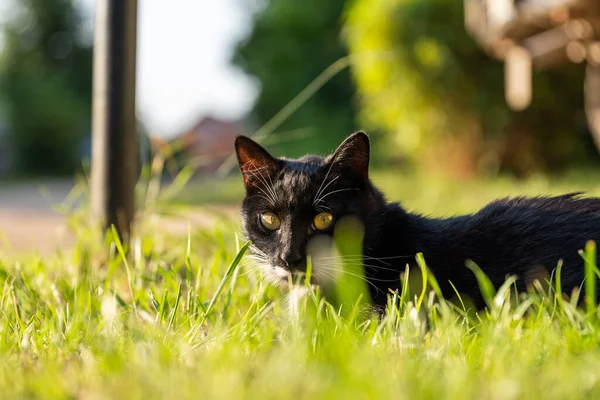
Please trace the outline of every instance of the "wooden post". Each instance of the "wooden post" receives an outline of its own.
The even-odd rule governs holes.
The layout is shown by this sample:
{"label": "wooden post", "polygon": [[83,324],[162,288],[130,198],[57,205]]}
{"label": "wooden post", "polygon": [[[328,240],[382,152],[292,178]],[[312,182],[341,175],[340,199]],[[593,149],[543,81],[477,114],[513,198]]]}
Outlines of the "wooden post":
{"label": "wooden post", "polygon": [[522,110],[528,107],[532,98],[532,65],[531,56],[525,48],[518,46],[513,46],[508,51],[505,58],[505,98],[510,107],[515,110]]}
{"label": "wooden post", "polygon": [[138,155],[136,135],[136,120],[135,109],[137,14],[137,0],[96,0],[93,82],[91,198],[92,218],[108,229],[114,224],[122,238],[128,240],[135,210],[134,193]]}
{"label": "wooden post", "polygon": [[600,150],[600,65],[595,65],[591,63],[587,65],[584,85],[585,108],[588,124],[597,148]]}

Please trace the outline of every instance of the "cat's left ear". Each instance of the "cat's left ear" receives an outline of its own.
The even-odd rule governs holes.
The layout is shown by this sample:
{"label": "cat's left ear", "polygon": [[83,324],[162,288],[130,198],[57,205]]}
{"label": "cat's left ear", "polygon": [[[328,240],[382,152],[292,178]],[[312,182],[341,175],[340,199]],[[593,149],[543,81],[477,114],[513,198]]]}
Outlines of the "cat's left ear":
{"label": "cat's left ear", "polygon": [[336,168],[346,168],[351,170],[366,182],[368,179],[368,172],[370,156],[370,142],[366,133],[362,131],[358,131],[349,136],[336,150],[328,159],[329,164]]}
{"label": "cat's left ear", "polygon": [[235,148],[238,160],[239,166],[243,176],[244,186],[248,189],[253,186],[262,181],[264,183],[265,179],[270,176],[278,170],[279,166],[278,160],[271,156],[266,150],[253,140],[244,136],[238,136],[235,141]]}

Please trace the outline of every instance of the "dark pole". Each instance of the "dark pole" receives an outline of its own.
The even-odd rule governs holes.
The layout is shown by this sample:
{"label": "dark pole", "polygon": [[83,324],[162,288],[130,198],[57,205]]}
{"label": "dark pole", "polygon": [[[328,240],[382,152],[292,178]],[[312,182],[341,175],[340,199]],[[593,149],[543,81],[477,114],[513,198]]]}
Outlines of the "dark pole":
{"label": "dark pole", "polygon": [[135,95],[136,77],[137,0],[96,0],[94,53],[93,86],[91,199],[92,217],[108,229],[114,224],[122,238],[128,239],[135,210],[134,193],[138,155],[136,136]]}

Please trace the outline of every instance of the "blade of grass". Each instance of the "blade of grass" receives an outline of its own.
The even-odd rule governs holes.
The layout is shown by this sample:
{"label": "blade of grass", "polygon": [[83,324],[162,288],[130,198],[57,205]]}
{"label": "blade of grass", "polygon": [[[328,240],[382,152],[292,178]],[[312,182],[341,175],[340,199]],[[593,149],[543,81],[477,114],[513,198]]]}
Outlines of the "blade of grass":
{"label": "blade of grass", "polygon": [[312,258],[309,256],[307,256],[306,274],[305,277],[305,284],[306,286],[310,286],[312,277]]}
{"label": "blade of grass", "polygon": [[158,314],[159,311],[161,306],[159,302],[157,301],[152,289],[149,289],[148,292],[150,299],[151,303],[153,307]]}
{"label": "blade of grass", "polygon": [[420,310],[421,305],[425,297],[425,295],[427,291],[427,283],[428,275],[426,270],[425,263],[422,253],[418,253],[416,256],[417,263],[421,271],[422,275],[421,274],[422,280],[422,288],[421,293],[417,301],[416,308],[418,310]]}
{"label": "blade of grass", "polygon": [[169,308],[168,301],[168,289],[165,289],[161,305],[160,311],[158,315],[158,321],[162,323],[166,314],[167,313]]}
{"label": "blade of grass", "polygon": [[[222,317],[225,318],[231,301],[236,284],[240,269],[236,268],[234,272],[231,280],[231,284],[228,292],[227,297],[222,313]],[[236,253],[240,251],[240,239],[237,233],[235,235]]]}
{"label": "blade of grass", "polygon": [[496,292],[494,287],[491,281],[483,271],[480,267],[471,260],[466,260],[466,267],[470,269],[475,275],[478,282],[483,299],[486,304],[489,308],[493,308],[493,300]]}
{"label": "blade of grass", "polygon": [[191,266],[191,228],[189,220],[188,222],[188,232],[187,236],[186,253],[185,261],[186,269],[186,277],[187,287],[190,288],[191,286],[192,277]]}
{"label": "blade of grass", "polygon": [[585,276],[585,301],[587,314],[591,314],[596,309],[596,281],[597,277],[596,256],[596,245],[594,241],[588,241],[585,246],[584,266]]}
{"label": "blade of grass", "polygon": [[401,275],[402,287],[402,289],[398,303],[399,312],[401,315],[400,309],[405,306],[409,297],[409,293],[410,287],[409,289],[410,268],[408,264],[405,267],[405,269],[404,274]]}
{"label": "blade of grass", "polygon": [[136,304],[136,299],[135,292],[133,287],[133,283],[129,265],[125,252],[118,234],[114,225],[111,225],[111,227],[113,238],[113,242],[115,243],[118,252],[125,266],[126,270],[127,278],[132,298],[131,300],[134,313],[139,320],[139,317]]}
{"label": "blade of grass", "polygon": [[562,259],[558,261],[555,275],[556,297],[558,303],[561,309],[564,309],[563,300],[562,284],[561,277],[562,269],[563,265],[563,261]]}
{"label": "blade of grass", "polygon": [[235,270],[238,266],[242,258],[245,253],[251,242],[249,241],[244,244],[231,263],[220,283],[216,291],[213,295],[199,324],[201,326],[204,322],[208,316],[214,305],[219,295],[223,289],[225,285]]}
{"label": "blade of grass", "polygon": [[178,290],[176,299],[175,304],[171,312],[171,314],[167,328],[167,331],[170,331],[173,325],[180,301],[182,290],[182,284],[180,283],[178,287]]}
{"label": "blade of grass", "polygon": [[223,309],[222,315],[224,318],[226,314],[230,304],[236,284],[240,269],[236,268],[234,272],[231,280],[231,284],[228,292],[226,302]]}

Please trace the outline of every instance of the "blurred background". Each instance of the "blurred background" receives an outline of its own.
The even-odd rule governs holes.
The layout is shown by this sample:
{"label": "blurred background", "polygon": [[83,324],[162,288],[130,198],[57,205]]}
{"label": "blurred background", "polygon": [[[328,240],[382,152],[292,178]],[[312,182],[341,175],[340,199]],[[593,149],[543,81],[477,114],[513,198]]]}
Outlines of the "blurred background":
{"label": "blurred background", "polygon": [[[373,172],[394,197],[410,196],[411,187],[406,182],[436,182],[440,185],[460,182],[476,191],[482,181],[524,182],[565,180],[569,185],[592,187],[600,159],[589,122],[594,106],[589,81],[597,61],[600,12],[595,0],[389,0],[307,0],[300,2],[281,0],[179,0],[170,2],[139,0],[137,101],[141,166],[158,156],[164,164],[163,179],[167,183],[186,167],[193,179],[176,200],[185,203],[235,204],[243,194],[231,155],[235,135],[254,135],[277,156],[295,157],[307,153],[328,154],[352,131],[364,128],[373,138]],[[94,0],[0,0],[0,211],[0,228],[8,239],[30,235],[31,229],[14,230],[27,216],[41,224],[40,212],[65,197],[73,185],[75,175],[89,172]],[[505,59],[513,47],[527,50],[522,73],[532,62],[531,95],[525,107],[507,103]],[[524,75],[514,81],[526,88],[529,79]]]}

